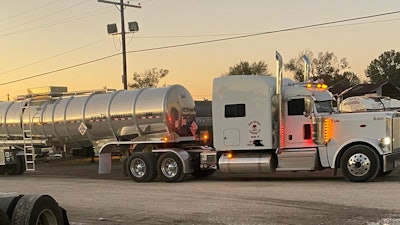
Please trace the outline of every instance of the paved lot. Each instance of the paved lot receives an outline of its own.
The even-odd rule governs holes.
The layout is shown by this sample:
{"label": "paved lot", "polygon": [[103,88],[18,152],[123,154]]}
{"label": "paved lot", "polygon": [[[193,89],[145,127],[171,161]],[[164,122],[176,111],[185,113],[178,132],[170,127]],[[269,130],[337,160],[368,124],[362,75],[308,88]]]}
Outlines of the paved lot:
{"label": "paved lot", "polygon": [[280,173],[259,176],[249,175],[222,175],[217,173],[205,180],[195,180],[189,177],[182,183],[166,183],[158,181],[147,183],[135,183],[122,175],[119,160],[114,160],[112,173],[107,175],[97,175],[97,163],[90,163],[90,159],[78,158],[68,158],[47,163],[38,162],[36,172],[28,172],[21,176],[0,176],[1,192],[16,192],[21,194],[34,193],[46,193],[54,197],[67,211],[71,224],[82,225],[175,224],[217,224],[221,225],[230,224],[339,224],[400,225],[400,171],[396,171],[387,177],[368,183],[348,183],[341,177],[331,177],[331,171],[314,172]]}

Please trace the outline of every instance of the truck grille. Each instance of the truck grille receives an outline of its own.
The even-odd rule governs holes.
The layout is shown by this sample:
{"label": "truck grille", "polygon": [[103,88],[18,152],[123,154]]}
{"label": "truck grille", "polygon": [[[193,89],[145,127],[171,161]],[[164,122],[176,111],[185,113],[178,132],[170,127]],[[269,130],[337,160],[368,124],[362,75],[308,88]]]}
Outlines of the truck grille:
{"label": "truck grille", "polygon": [[400,115],[396,115],[393,117],[392,124],[392,146],[393,152],[400,152]]}

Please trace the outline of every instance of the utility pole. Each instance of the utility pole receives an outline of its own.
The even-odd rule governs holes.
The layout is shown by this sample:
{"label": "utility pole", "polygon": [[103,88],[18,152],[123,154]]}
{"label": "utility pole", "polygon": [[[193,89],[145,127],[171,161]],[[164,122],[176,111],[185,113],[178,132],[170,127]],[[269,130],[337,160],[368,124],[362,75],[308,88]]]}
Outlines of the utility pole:
{"label": "utility pole", "polygon": [[123,0],[120,0],[120,3],[116,2],[104,0],[98,0],[98,2],[106,3],[115,5],[117,6],[118,4],[120,8],[121,22],[121,30],[122,46],[123,66],[123,72],[122,77],[124,88],[126,91],[128,87],[127,80],[127,74],[126,55],[126,46],[125,33],[126,35],[125,28],[124,9],[126,7],[141,8],[141,6],[139,5],[133,5],[128,3],[124,3]]}

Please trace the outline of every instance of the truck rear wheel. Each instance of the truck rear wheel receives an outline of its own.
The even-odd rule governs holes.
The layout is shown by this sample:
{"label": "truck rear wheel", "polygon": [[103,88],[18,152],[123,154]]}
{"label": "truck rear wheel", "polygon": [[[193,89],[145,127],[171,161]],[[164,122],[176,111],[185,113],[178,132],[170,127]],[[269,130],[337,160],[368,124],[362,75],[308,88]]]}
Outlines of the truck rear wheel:
{"label": "truck rear wheel", "polygon": [[135,152],[127,159],[126,164],[126,171],[130,178],[136,182],[149,182],[155,179],[157,175],[156,166],[156,158],[153,153],[149,152]]}
{"label": "truck rear wheel", "polygon": [[380,169],[380,163],[379,158],[377,154],[374,150],[367,146],[363,145],[355,145],[346,150],[341,159],[340,164],[341,169],[342,173],[346,180],[354,182],[360,182],[371,181],[377,176]]}
{"label": "truck rear wheel", "polygon": [[181,160],[175,153],[171,152],[167,152],[162,154],[159,158],[157,163],[157,167],[158,173],[163,181],[170,182],[177,182],[181,181],[184,177],[185,175],[183,171],[183,164]]}
{"label": "truck rear wheel", "polygon": [[14,210],[12,215],[11,224],[16,225],[63,225],[64,223],[63,217],[61,209],[58,204],[51,196],[47,195],[24,195],[17,203]]}

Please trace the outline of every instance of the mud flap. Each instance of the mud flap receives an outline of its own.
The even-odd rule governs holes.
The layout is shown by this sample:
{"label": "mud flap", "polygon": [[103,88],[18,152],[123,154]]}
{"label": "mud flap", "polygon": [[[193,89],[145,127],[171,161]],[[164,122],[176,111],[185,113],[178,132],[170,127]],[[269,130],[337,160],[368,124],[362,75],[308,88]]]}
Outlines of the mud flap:
{"label": "mud flap", "polygon": [[101,174],[107,174],[111,173],[112,164],[112,160],[111,153],[103,153],[99,154],[99,169],[98,173]]}

